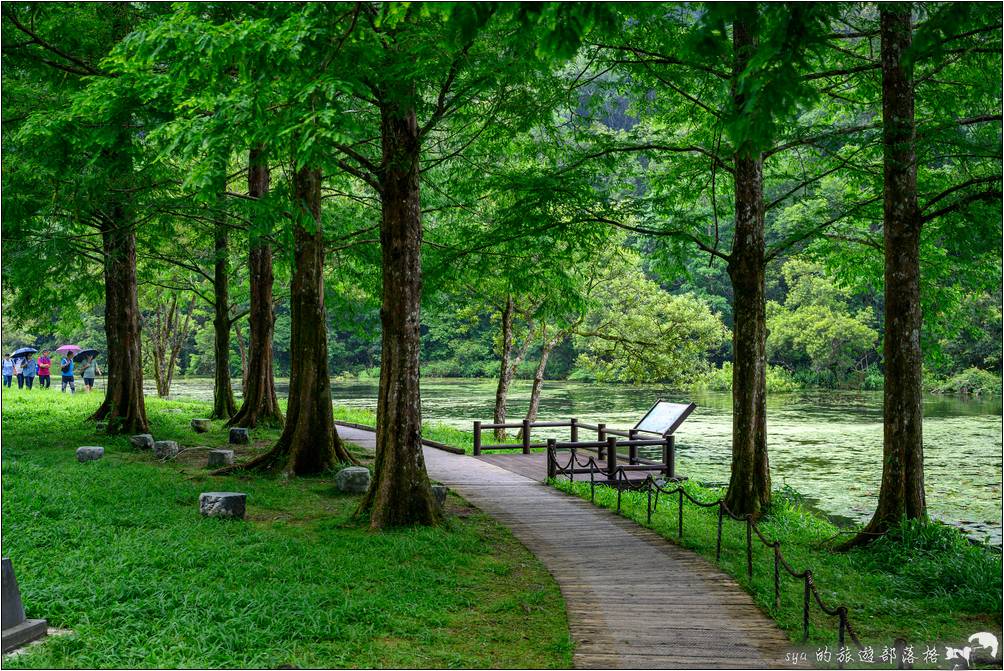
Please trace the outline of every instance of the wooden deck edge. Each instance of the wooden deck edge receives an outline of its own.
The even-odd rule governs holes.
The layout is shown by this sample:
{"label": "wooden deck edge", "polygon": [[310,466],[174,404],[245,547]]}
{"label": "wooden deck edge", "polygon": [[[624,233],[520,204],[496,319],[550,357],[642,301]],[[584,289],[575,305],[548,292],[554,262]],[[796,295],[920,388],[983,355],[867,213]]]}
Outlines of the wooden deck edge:
{"label": "wooden deck edge", "polygon": [[[462,455],[466,454],[465,450],[438,442],[427,439],[422,439],[424,445],[455,454]],[[369,431],[375,433],[376,429],[373,427],[357,423],[338,420],[334,420],[335,426],[343,426],[360,430]]]}

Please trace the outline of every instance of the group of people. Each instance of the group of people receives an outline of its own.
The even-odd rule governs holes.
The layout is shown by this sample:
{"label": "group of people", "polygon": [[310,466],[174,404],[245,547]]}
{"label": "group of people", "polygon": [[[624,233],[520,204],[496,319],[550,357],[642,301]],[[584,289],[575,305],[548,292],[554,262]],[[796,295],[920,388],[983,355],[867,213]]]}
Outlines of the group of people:
{"label": "group of people", "polygon": [[[11,355],[5,355],[2,364],[3,387],[11,388],[15,376],[19,390],[25,387],[31,391],[36,377],[40,388],[49,388],[51,384],[51,373],[52,361],[49,350],[44,350],[36,361],[32,354],[12,359]],[[96,375],[102,374],[92,355],[87,356],[78,368],[71,352],[65,352],[60,359],[59,366],[61,378],[61,392],[65,392],[68,386],[71,394],[75,393],[75,372],[78,372],[83,379],[85,391],[89,392],[93,389]]]}

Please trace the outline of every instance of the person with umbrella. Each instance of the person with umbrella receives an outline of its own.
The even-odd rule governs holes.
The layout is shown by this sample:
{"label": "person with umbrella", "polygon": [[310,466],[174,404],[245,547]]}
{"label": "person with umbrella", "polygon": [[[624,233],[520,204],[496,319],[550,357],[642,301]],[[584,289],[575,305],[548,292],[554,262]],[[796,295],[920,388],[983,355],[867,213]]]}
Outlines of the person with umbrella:
{"label": "person with umbrella", "polygon": [[67,385],[70,387],[71,395],[75,393],[73,349],[79,350],[79,348],[72,346],[63,346],[56,351],[64,352],[60,361],[61,377],[61,392],[65,393]]}
{"label": "person with umbrella", "polygon": [[38,381],[41,388],[50,388],[50,372],[51,360],[49,356],[49,350],[43,350],[42,354],[38,359]]}
{"label": "person with umbrella", "polygon": [[23,372],[24,360],[19,357],[15,357],[13,361],[13,372],[17,379],[19,389],[22,389],[24,385],[24,377]]}
{"label": "person with umbrella", "polygon": [[87,393],[93,390],[95,375],[99,375],[102,373],[94,360],[97,350],[84,350],[73,357],[75,361],[82,361],[81,373]]}
{"label": "person with umbrella", "polygon": [[27,358],[23,366],[23,374],[26,386],[28,390],[32,389],[34,380],[38,371],[38,366],[32,354],[28,354]]}
{"label": "person with umbrella", "polygon": [[4,356],[2,364],[2,372],[3,386],[10,388],[11,386],[14,369],[14,364],[9,354]]}

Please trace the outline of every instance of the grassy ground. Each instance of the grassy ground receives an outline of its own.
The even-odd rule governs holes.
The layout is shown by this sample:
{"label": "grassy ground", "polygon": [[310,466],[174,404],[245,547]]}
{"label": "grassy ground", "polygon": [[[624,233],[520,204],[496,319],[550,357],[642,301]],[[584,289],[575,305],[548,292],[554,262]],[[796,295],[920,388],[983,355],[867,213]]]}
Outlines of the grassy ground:
{"label": "grassy ground", "polygon": [[[962,648],[970,635],[985,630],[1001,635],[1002,569],[1000,556],[968,543],[955,528],[932,524],[906,525],[897,536],[844,554],[831,551],[833,544],[847,538],[831,523],[802,508],[795,497],[781,495],[759,526],[768,538],[780,540],[783,557],[797,570],[811,569],[824,602],[831,607],[847,605],[850,622],[864,645],[874,648],[876,664],[884,646],[890,646],[900,636],[913,646],[920,668],[926,646],[938,647],[942,662],[945,644]],[[745,523],[724,520],[721,568],[734,577],[794,641],[801,641],[803,584],[782,574],[781,608],[773,609],[773,552],[754,538],[754,578],[747,578]],[[717,508],[702,509],[684,502],[684,536],[677,538],[678,503],[676,497],[661,500],[650,527],[663,536],[714,561],[717,523]],[[810,624],[810,649],[829,644],[832,651],[837,640],[837,618],[823,615],[813,601]],[[622,513],[641,524],[646,525],[647,501],[645,493],[623,493]],[[715,501],[723,494],[687,481],[684,488],[699,501]],[[589,482],[556,481],[554,486],[589,500]],[[596,504],[616,509],[616,491],[606,487],[596,487]]]}
{"label": "grassy ground", "polygon": [[[372,533],[351,519],[358,499],[334,492],[331,475],[289,480],[253,476],[209,477],[203,449],[226,443],[225,429],[217,421],[208,434],[194,434],[187,423],[210,410],[205,402],[146,400],[155,439],[176,439],[187,449],[175,462],[159,463],[150,453],[133,451],[125,438],[97,436],[85,418],[100,403],[100,395],[3,391],[3,548],[13,559],[28,614],[71,631],[4,662],[4,667],[272,667],[291,664],[306,667],[569,667],[571,648],[562,598],[550,574],[503,528],[451,495],[449,523],[440,528]],[[198,493],[214,489],[248,492],[248,520],[241,522],[204,519],[198,513]],[[92,443],[106,447],[101,461],[79,464],[74,459],[75,448]],[[256,431],[248,454],[266,448],[276,431]]]}

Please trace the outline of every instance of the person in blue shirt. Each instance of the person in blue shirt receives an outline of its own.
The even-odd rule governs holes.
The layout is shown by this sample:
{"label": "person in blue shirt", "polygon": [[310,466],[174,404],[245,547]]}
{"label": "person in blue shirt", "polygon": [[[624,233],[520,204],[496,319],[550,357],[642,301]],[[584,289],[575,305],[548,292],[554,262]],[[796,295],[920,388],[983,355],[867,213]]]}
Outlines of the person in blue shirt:
{"label": "person in blue shirt", "polygon": [[23,367],[23,374],[26,386],[28,390],[32,389],[34,380],[38,372],[38,367],[37,363],[33,357],[29,355]]}
{"label": "person in blue shirt", "polygon": [[2,370],[3,386],[9,388],[11,387],[14,370],[13,362],[11,359],[10,355],[4,355],[2,366]]}
{"label": "person in blue shirt", "polygon": [[74,374],[74,364],[72,352],[65,352],[60,362],[61,372],[61,381],[62,379],[61,392],[65,393],[66,387],[70,386],[71,395],[75,393]]}

